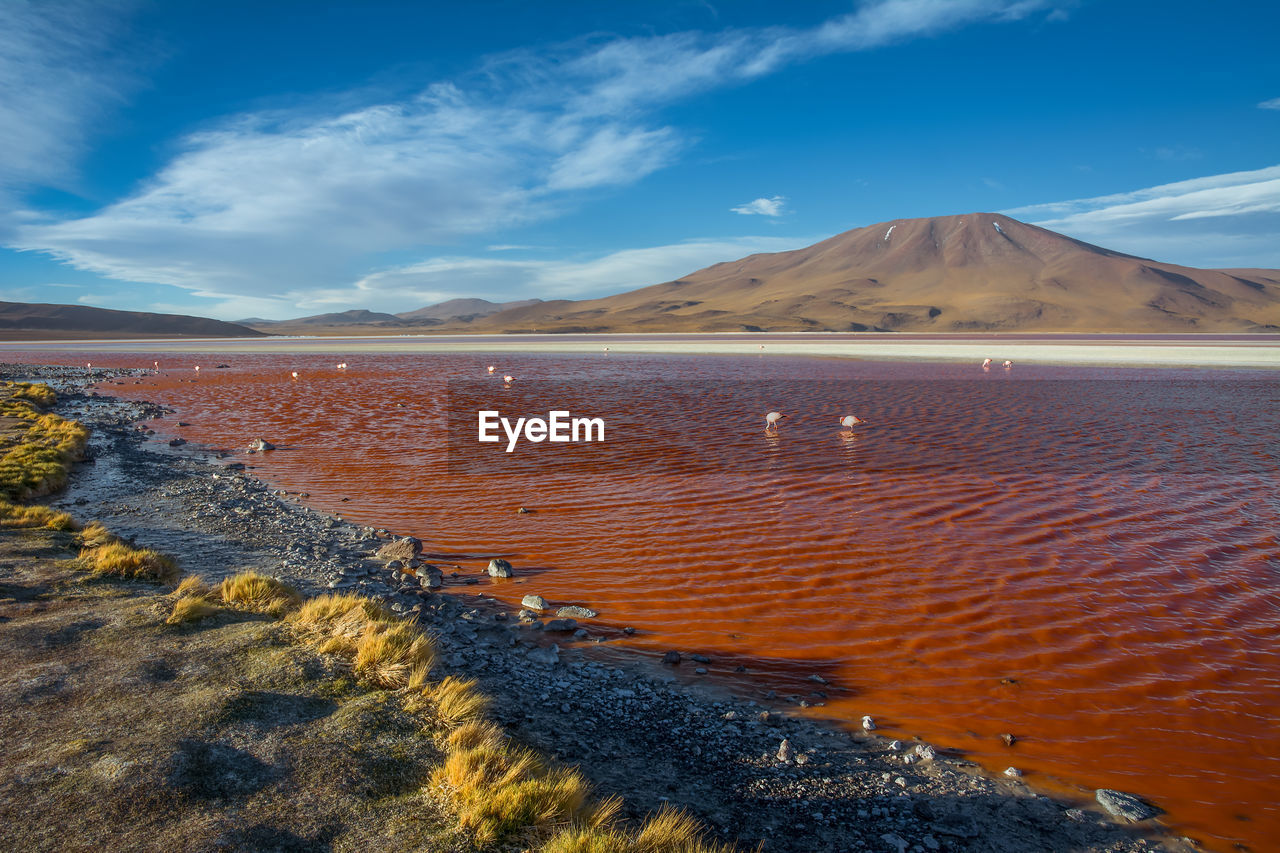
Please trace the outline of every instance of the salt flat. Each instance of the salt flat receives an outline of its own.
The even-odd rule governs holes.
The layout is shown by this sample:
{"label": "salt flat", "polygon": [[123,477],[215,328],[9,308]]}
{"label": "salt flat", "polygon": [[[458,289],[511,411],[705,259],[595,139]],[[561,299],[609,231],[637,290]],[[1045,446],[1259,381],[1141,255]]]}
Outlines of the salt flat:
{"label": "salt flat", "polygon": [[1151,336],[989,336],[977,337],[864,334],[730,334],[480,335],[361,337],[289,337],[258,339],[197,339],[19,342],[0,343],[0,352],[195,353],[386,353],[390,352],[599,353],[606,347],[613,353],[791,356],[875,360],[975,361],[990,357],[997,363],[1008,359],[1020,364],[1082,364],[1119,366],[1280,368],[1280,336],[1215,335]]}

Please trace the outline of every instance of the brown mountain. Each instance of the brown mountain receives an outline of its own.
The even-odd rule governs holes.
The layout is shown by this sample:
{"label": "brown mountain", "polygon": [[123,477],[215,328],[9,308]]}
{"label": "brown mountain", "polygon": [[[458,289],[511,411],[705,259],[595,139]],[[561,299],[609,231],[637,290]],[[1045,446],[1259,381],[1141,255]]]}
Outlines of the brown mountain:
{"label": "brown mountain", "polygon": [[0,302],[0,340],[71,339],[106,339],[168,337],[259,337],[262,333],[239,325],[206,318],[184,315],[123,311],[76,305]]}
{"label": "brown mountain", "polygon": [[1203,270],[1152,261],[1101,248],[999,214],[977,213],[933,218],[896,220],[846,232],[804,249],[749,257],[711,266],[680,279],[600,299],[546,302],[505,311],[464,324],[449,323],[440,330],[484,332],[511,331],[858,331],[871,330],[937,332],[1223,332],[1280,331],[1280,270]]}

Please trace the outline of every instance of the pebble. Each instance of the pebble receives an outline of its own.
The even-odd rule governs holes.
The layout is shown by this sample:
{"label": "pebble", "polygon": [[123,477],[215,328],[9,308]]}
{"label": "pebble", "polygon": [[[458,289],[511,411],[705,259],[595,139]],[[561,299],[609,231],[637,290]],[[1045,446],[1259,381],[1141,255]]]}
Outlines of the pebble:
{"label": "pebble", "polygon": [[1003,771],[1003,775],[1013,778],[1018,778],[1023,775],[1023,771],[1018,768],[1010,766]]}

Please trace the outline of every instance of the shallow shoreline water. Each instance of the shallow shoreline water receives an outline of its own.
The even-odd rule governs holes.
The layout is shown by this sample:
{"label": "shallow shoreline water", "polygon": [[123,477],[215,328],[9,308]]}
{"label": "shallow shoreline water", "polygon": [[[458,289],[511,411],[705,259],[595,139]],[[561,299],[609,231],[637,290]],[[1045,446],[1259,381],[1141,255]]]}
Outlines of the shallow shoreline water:
{"label": "shallow shoreline water", "polygon": [[[146,407],[90,397],[68,400],[65,409],[94,423],[98,462],[76,476],[71,490],[58,501],[79,514],[88,512],[148,544],[168,548],[201,573],[234,571],[252,563],[313,589],[324,589],[332,566],[354,587],[388,597],[392,605],[417,614],[437,630],[447,666],[480,678],[499,698],[499,716],[531,743],[582,765],[606,791],[625,794],[632,809],[642,813],[667,801],[683,805],[743,841],[766,840],[768,850],[854,849],[936,849],[959,850],[1153,850],[1091,809],[1080,813],[1036,795],[1021,782],[986,778],[956,755],[915,761],[914,742],[901,752],[879,737],[848,734],[783,714],[760,722],[761,705],[705,696],[618,659],[595,663],[579,649],[565,648],[559,663],[548,667],[530,657],[528,645],[546,649],[547,637],[531,628],[512,628],[512,614],[489,600],[466,594],[468,577],[449,578],[461,596],[398,592],[381,570],[369,575],[368,555],[377,543],[365,531],[310,510],[242,473],[229,474],[195,457],[173,457],[143,447],[132,421],[155,413]],[[784,736],[808,759],[804,764],[779,762],[773,755]],[[1153,849],[1183,849],[1169,840]]]}

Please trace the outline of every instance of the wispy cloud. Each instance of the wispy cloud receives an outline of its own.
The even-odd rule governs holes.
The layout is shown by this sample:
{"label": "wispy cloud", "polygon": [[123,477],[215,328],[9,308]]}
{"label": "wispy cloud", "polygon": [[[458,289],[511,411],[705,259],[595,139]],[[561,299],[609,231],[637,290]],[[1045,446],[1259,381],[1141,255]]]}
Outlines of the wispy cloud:
{"label": "wispy cloud", "polygon": [[90,128],[111,108],[122,103],[122,93],[134,85],[129,62],[111,50],[120,28],[120,19],[132,3],[85,0],[50,0],[46,2],[13,1],[0,3],[0,101],[0,203],[10,210],[22,190],[43,185],[67,190],[74,182],[74,165],[86,146]]}
{"label": "wispy cloud", "polygon": [[282,318],[325,312],[340,306],[356,305],[394,313],[459,297],[481,297],[496,301],[509,301],[535,294],[543,298],[592,298],[668,281],[710,265],[756,253],[784,251],[810,245],[826,235],[791,238],[752,236],[693,240],[675,244],[628,249],[592,257],[549,260],[496,258],[487,256],[442,256],[368,273],[350,286],[315,290],[301,288],[272,297],[224,297],[207,313],[228,320],[253,315]]}
{"label": "wispy cloud", "polygon": [[1010,215],[1071,236],[1131,254],[1199,266],[1280,268],[1280,248],[1275,235],[1280,232],[1280,165],[1257,170],[1209,176],[1112,195],[1024,207],[1005,211]]}
{"label": "wispy cloud", "polygon": [[[809,29],[775,27],[578,42],[548,51],[517,51],[492,58],[472,75],[432,86],[411,98],[352,106],[349,94],[333,105],[239,115],[180,141],[179,154],[134,193],[84,218],[31,220],[8,245],[48,254],[77,268],[125,281],[172,284],[206,296],[271,298],[304,290],[320,294],[346,293],[385,252],[422,250],[556,216],[580,204],[588,193],[633,183],[671,164],[693,143],[687,134],[658,120],[655,110],[697,92],[737,84],[825,54],[871,49],[976,23],[1010,21],[1050,8],[1050,0],[880,0]],[[742,207],[764,204],[757,213],[776,217],[781,199],[762,199]],[[14,168],[30,180],[36,168],[34,153]],[[45,172],[46,183],[60,172]]]}
{"label": "wispy cloud", "polygon": [[1280,98],[1275,98],[1263,101],[1258,104],[1258,108],[1270,110],[1280,110]]}
{"label": "wispy cloud", "polygon": [[770,217],[777,217],[785,213],[785,197],[779,196],[774,196],[770,198],[758,198],[748,203],[730,208],[731,212],[743,215],[762,215]]}

